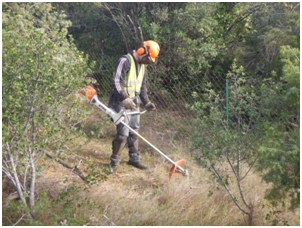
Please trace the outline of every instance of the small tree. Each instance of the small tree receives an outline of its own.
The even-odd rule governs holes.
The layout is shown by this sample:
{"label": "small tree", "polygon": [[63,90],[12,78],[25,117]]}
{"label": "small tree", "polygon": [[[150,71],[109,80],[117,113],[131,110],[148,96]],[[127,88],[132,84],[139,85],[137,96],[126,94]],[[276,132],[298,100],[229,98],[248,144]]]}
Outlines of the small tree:
{"label": "small tree", "polygon": [[64,150],[65,134],[72,129],[62,117],[70,117],[77,112],[76,107],[69,103],[66,107],[66,97],[78,89],[82,82],[83,75],[87,75],[87,61],[76,48],[71,37],[67,37],[67,30],[71,23],[65,19],[65,14],[54,12],[50,3],[3,3],[3,12],[2,16],[3,24],[2,36],[3,46],[3,72],[3,76],[2,137],[3,150],[2,173],[10,180],[24,205],[32,209],[35,202],[35,184],[38,170],[37,161],[44,153],[46,149],[50,149],[60,151]]}
{"label": "small tree", "polygon": [[253,88],[249,84],[243,68],[237,66],[236,60],[227,76],[230,81],[230,101],[229,105],[230,117],[230,123],[226,122],[225,108],[225,94],[219,94],[212,89],[212,85],[209,83],[206,88],[205,94],[201,97],[195,96],[198,100],[202,100],[202,102],[196,101],[193,109],[198,113],[199,117],[196,125],[196,130],[193,136],[193,144],[196,150],[196,157],[199,162],[210,171],[218,182],[222,185],[229,195],[234,203],[242,213],[248,216],[248,221],[249,225],[253,224],[253,216],[254,206],[251,199],[248,198],[246,189],[244,189],[244,182],[255,163],[257,156],[255,148],[256,147],[259,135],[255,133],[256,127],[254,124],[258,116],[256,111],[257,103],[257,98]]}

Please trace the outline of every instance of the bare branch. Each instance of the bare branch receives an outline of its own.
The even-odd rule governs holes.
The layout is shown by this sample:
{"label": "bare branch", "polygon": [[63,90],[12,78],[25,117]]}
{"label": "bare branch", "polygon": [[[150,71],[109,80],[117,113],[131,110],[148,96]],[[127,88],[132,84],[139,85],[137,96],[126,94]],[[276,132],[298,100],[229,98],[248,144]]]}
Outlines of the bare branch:
{"label": "bare branch", "polygon": [[[240,178],[240,172],[239,174],[240,168],[239,170],[240,162],[240,155],[238,155],[237,164],[238,167],[237,170],[235,170],[230,160],[229,161],[229,157],[227,155],[227,160],[232,170],[232,172],[233,172],[236,179],[237,186],[243,203],[244,203],[247,208],[251,209],[250,205],[247,202],[243,193],[242,187],[241,184],[242,178]],[[238,151],[237,155],[239,153]]]}
{"label": "bare branch", "polygon": [[128,14],[127,16],[128,18],[133,27],[136,38],[137,39],[139,43],[141,43],[139,38],[137,29],[132,20],[130,16]]}
{"label": "bare branch", "polygon": [[88,182],[86,178],[79,168],[75,166],[76,167],[73,167],[59,159],[56,158],[52,155],[48,153],[46,153],[46,156],[52,159],[53,159],[66,168],[70,169],[73,173],[79,176],[83,181],[87,183]]}
{"label": "bare branch", "polygon": [[249,215],[249,213],[247,212],[241,207],[236,199],[236,198],[232,193],[231,191],[225,183],[223,183],[223,179],[222,178],[219,174],[216,169],[212,164],[211,167],[211,168],[216,177],[221,181],[224,187],[230,196],[232,200],[240,211],[247,215]]}
{"label": "bare branch", "polygon": [[243,193],[243,192],[240,180],[238,179],[236,180],[237,184],[241,198],[243,202],[248,209],[251,209],[252,208],[250,204],[248,204],[246,199]]}
{"label": "bare branch", "polygon": [[2,171],[13,184],[16,188],[16,183],[12,175],[8,170],[7,168],[3,167],[2,166]]}
{"label": "bare branch", "polygon": [[104,213],[103,216],[103,217],[108,221],[110,226],[116,226],[116,224],[115,223],[111,221],[112,220],[108,218],[108,215],[107,217]]}
{"label": "bare branch", "polygon": [[141,27],[139,26],[138,28],[140,32],[140,38],[142,43],[143,43],[144,39],[143,33]]}
{"label": "bare branch", "polygon": [[257,156],[250,166],[248,170],[245,174],[246,175],[244,175],[239,179],[242,180],[248,175],[248,174],[251,170],[254,165],[258,159],[259,155],[257,155]]}
{"label": "bare branch", "polygon": [[30,208],[34,208],[33,207],[35,203],[34,192],[35,194],[35,187],[36,173],[36,169],[34,159],[35,155],[35,151],[32,151],[30,154],[30,158],[31,174],[31,180],[30,187],[29,204]]}
{"label": "bare branch", "polygon": [[25,214],[24,214],[20,217],[22,218],[19,218],[17,222],[13,224],[13,226],[17,226],[22,220],[24,217],[25,216],[27,215]]}
{"label": "bare branch", "polygon": [[104,7],[108,10],[108,12],[111,14],[112,18],[120,30],[123,37],[124,42],[126,46],[127,50],[129,50],[129,47],[127,42],[126,42],[127,40],[122,28],[121,27],[119,23],[109,7],[107,3],[105,3],[101,4],[105,6]]}
{"label": "bare branch", "polygon": [[225,32],[225,34],[228,34],[233,28],[234,27],[252,14],[254,13],[262,7],[263,3],[261,3],[257,5],[252,8],[247,10],[243,16],[239,18],[233,23],[229,26]]}
{"label": "bare branch", "polygon": [[27,192],[27,186],[26,188],[27,184],[27,173],[30,166],[31,165],[27,165],[25,169],[25,171],[23,181],[24,191]]}
{"label": "bare branch", "polygon": [[234,174],[237,180],[238,178],[237,173],[231,162],[229,158],[228,152],[226,153],[227,155],[226,156],[228,164],[229,164],[232,170],[232,171]]}
{"label": "bare branch", "polygon": [[25,205],[27,206],[26,200],[24,196],[24,193],[22,189],[22,186],[19,179],[15,164],[14,159],[10,152],[10,148],[8,143],[6,143],[6,148],[8,152],[9,160],[11,164],[12,171],[12,175],[15,182],[15,186],[21,200],[24,204]]}

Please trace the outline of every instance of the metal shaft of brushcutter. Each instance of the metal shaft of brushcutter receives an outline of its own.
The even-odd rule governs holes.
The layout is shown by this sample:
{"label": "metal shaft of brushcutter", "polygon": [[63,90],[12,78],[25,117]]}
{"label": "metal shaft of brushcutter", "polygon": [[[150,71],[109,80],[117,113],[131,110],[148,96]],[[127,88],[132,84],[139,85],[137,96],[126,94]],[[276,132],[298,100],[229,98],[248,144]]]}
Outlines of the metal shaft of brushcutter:
{"label": "metal shaft of brushcutter", "polygon": [[[145,138],[136,131],[129,126],[129,125],[122,121],[120,123],[124,125],[126,127],[133,133],[143,140],[146,143],[150,146],[156,151],[160,154],[167,160],[174,165],[175,165],[175,162],[169,157],[161,151],[151,143]],[[177,166],[177,170],[178,169],[183,173],[185,174],[186,173],[185,169],[181,168],[183,167]]]}
{"label": "metal shaft of brushcutter", "polygon": [[[91,100],[91,102],[104,112],[110,116],[115,124],[116,125],[120,123],[129,129],[132,133],[136,135],[140,138],[145,142],[157,152],[160,154],[167,160],[174,165],[176,165],[176,163],[169,157],[156,147],[140,134],[129,126],[129,125],[124,122],[124,110],[120,111],[122,112],[117,113],[103,104],[103,103],[99,101],[98,97],[95,94]],[[183,175],[187,175],[187,171],[183,168],[181,166],[177,166],[177,169],[183,173]],[[128,113],[131,114],[139,114],[139,112],[135,113]]]}

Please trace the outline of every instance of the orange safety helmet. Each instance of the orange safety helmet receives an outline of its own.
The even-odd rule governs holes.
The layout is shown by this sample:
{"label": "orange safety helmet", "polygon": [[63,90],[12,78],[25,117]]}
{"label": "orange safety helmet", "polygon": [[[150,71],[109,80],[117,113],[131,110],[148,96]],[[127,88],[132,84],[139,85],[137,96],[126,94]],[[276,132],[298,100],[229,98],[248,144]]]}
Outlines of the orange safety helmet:
{"label": "orange safety helmet", "polygon": [[144,41],[143,46],[143,47],[138,48],[136,52],[137,52],[137,54],[141,56],[141,55],[148,54],[152,62],[156,62],[156,60],[159,54],[160,50],[159,44],[156,42],[152,40],[147,40],[149,41]]}

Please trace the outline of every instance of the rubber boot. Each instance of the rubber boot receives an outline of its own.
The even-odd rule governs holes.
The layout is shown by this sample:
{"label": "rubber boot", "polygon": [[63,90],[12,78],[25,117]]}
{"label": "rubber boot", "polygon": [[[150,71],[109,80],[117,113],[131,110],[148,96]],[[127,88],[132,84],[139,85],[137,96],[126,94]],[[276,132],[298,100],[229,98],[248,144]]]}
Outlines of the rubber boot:
{"label": "rubber boot", "polygon": [[133,166],[139,169],[144,170],[148,168],[140,162],[140,155],[138,151],[138,141],[137,136],[132,133],[130,133],[128,139],[129,155],[129,159],[128,164]]}
{"label": "rubber boot", "polygon": [[[128,164],[134,166],[134,167],[139,169],[144,170],[149,169],[138,160],[131,159],[133,158],[131,156],[128,162]],[[134,157],[138,157],[138,154],[137,154],[135,155],[134,156]]]}
{"label": "rubber boot", "polygon": [[127,142],[127,137],[120,135],[117,134],[113,140],[112,143],[112,154],[110,158],[111,162],[110,165],[112,169],[116,169],[120,161],[121,153],[124,147]]}

